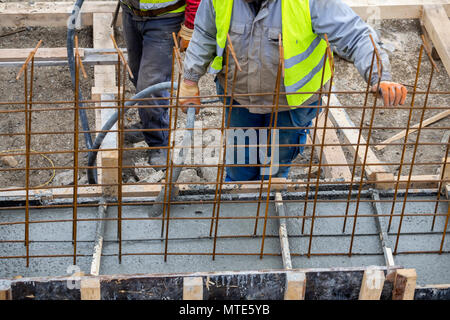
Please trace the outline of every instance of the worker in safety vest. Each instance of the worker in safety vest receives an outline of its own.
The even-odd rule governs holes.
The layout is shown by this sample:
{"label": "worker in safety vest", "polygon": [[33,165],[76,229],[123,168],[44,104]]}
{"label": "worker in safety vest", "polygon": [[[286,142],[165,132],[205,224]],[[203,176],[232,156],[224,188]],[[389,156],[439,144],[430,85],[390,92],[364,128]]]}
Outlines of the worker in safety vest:
{"label": "worker in safety vest", "polygon": [[[128,53],[128,62],[134,76],[131,80],[138,92],[152,85],[171,80],[172,52],[174,44],[172,33],[178,34],[185,18],[185,10],[188,6],[187,10],[189,26],[193,29],[193,21],[198,4],[198,0],[120,0],[123,14],[123,31]],[[140,105],[161,105],[162,107],[139,108],[140,123],[133,124],[126,129],[159,129],[154,131],[129,131],[125,133],[125,140],[132,143],[136,143],[145,140],[150,147],[163,147],[168,145],[168,131],[163,129],[167,129],[169,124],[168,109],[164,106],[168,104],[167,100],[141,102]],[[149,164],[154,165],[166,164],[167,148],[149,149]],[[169,92],[163,92],[153,97],[169,97]],[[184,27],[185,33],[189,34],[189,27]]]}
{"label": "worker in safety vest", "polygon": [[[309,127],[318,112],[318,93],[312,94],[320,90],[322,82],[326,93],[331,75],[330,64],[323,65],[327,45],[323,38],[326,33],[332,47],[344,58],[352,61],[364,79],[368,82],[372,61],[373,47],[369,34],[379,43],[376,33],[348,6],[340,0],[203,0],[198,8],[193,36],[186,53],[184,64],[184,77],[180,90],[180,97],[194,97],[199,95],[198,81],[206,73],[208,66],[211,73],[216,74],[217,94],[223,94],[225,82],[225,56],[228,33],[243,72],[238,71],[236,81],[233,85],[235,64],[230,55],[227,95],[231,93],[234,84],[234,94],[250,94],[235,97],[232,105],[256,106],[260,107],[233,107],[230,116],[230,128],[243,127],[269,127],[272,108],[263,106],[273,106],[279,59],[279,35],[281,34],[284,53],[284,76],[281,80],[281,92],[293,93],[306,92],[310,94],[280,95],[277,127]],[[226,181],[244,181],[261,179],[268,176],[287,177],[290,164],[303,149],[297,146],[278,148],[271,172],[261,166],[265,159],[268,164],[265,152],[258,151],[257,162],[253,162],[256,154],[248,146],[245,151],[245,163],[239,162],[239,156],[227,151],[226,164],[247,164],[247,166],[227,166]],[[385,106],[396,106],[405,102],[407,91],[404,86],[391,82],[390,66],[387,54],[377,45],[383,64],[380,88],[376,88],[378,83],[378,71],[376,62],[371,79],[372,90],[381,92]],[[306,143],[307,129],[280,129],[273,140],[281,145],[297,145]],[[200,104],[199,99],[180,99],[181,104]],[[228,135],[227,145],[234,142],[234,137],[230,140]],[[273,93],[269,95],[250,95],[259,93]],[[246,138],[250,141],[251,134],[247,132]],[[264,135],[258,134],[258,142]],[[229,107],[225,116],[228,121]],[[248,164],[258,164],[254,167]]]}

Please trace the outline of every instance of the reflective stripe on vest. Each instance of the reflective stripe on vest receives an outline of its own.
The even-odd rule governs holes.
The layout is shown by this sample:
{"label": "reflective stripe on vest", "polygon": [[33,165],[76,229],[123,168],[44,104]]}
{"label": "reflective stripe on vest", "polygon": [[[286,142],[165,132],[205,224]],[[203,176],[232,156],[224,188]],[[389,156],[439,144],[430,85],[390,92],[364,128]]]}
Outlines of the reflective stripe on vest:
{"label": "reflective stripe on vest", "polygon": [[216,14],[216,20],[215,18],[217,32],[216,37],[216,56],[210,68],[210,73],[216,74],[222,70],[223,62],[223,56],[227,40],[227,35],[230,28],[231,22],[233,4],[233,0],[213,0],[213,4]]}
{"label": "reflective stripe on vest", "polygon": [[[326,63],[324,72],[323,64],[325,60],[326,48],[326,42],[313,32],[310,13],[309,0],[282,0],[282,29],[285,65],[285,73],[284,82],[287,93],[291,93],[312,92],[307,94],[289,94],[286,96],[289,105],[294,108],[300,105],[306,101],[317,91],[321,88],[321,84],[327,83],[331,77],[331,69],[329,63]],[[223,63],[223,55],[226,44],[226,37],[230,27],[232,14],[233,0],[212,0],[216,14],[217,40],[216,56],[209,70],[213,73],[217,73],[222,69]],[[322,83],[322,74],[324,75]]]}
{"label": "reflective stripe on vest", "polygon": [[[121,0],[121,2],[125,3],[128,7],[143,10],[154,10],[164,8],[175,4],[181,0]],[[165,13],[165,14],[169,13],[173,13],[182,12],[185,10],[185,5],[175,10]]]}

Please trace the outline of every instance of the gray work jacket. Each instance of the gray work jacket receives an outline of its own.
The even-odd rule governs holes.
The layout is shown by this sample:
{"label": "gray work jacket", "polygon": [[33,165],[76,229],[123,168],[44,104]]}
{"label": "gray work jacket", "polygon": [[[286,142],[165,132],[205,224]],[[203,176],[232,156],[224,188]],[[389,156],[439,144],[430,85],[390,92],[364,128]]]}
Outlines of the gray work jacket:
{"label": "gray work jacket", "polygon": [[[235,89],[235,93],[240,94],[274,92],[276,82],[279,59],[278,37],[282,30],[281,0],[264,0],[259,11],[255,16],[251,6],[244,0],[234,0],[231,24],[229,32],[232,43],[242,70],[238,72]],[[373,29],[369,26],[347,5],[340,0],[309,0],[313,31],[321,37],[327,33],[330,44],[343,58],[352,61],[364,79],[368,82],[373,52],[373,46],[368,34],[373,36],[375,42],[379,43],[378,37]],[[215,11],[211,0],[203,0],[198,8],[193,36],[186,54],[184,64],[184,78],[193,81],[198,81],[206,72],[216,53],[216,38]],[[236,101],[243,105],[273,105],[273,95],[266,96],[255,96],[235,97]],[[389,59],[386,53],[377,45],[379,51],[383,61],[383,69],[382,80],[387,81],[391,80]],[[234,60],[230,57],[227,94],[231,93],[234,68]],[[266,108],[248,108],[253,113],[270,113],[272,109]],[[218,75],[219,82],[223,86],[225,82],[225,67]],[[280,106],[286,106],[282,110],[288,110],[286,97],[282,95],[279,101]],[[377,69],[375,64],[371,84],[378,82]],[[308,105],[318,100],[317,93],[302,105]],[[281,92],[286,92],[282,79],[281,84]]]}

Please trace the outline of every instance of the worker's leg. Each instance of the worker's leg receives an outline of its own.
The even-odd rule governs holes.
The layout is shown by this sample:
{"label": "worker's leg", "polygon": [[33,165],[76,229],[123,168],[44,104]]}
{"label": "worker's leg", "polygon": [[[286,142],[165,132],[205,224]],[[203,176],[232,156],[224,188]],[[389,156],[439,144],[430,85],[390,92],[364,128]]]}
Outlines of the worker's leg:
{"label": "worker's leg", "polygon": [[[227,164],[243,164],[247,165],[251,164],[258,165],[259,141],[259,130],[251,128],[254,127],[259,127],[263,126],[264,119],[264,115],[251,113],[247,108],[238,107],[238,103],[233,104],[237,106],[231,109],[227,108],[226,121],[230,115],[230,129],[227,133]],[[226,181],[245,181],[258,180],[260,177],[260,168],[257,166],[253,167],[249,166],[235,167],[227,167],[226,172],[227,172]],[[248,128],[246,129],[238,129],[240,128]]]}
{"label": "worker's leg", "polygon": [[[177,33],[183,20],[183,16],[169,18],[149,20],[142,23],[143,50],[138,77],[137,88],[138,92],[152,85],[171,80],[173,40],[172,33]],[[140,108],[139,113],[142,123],[145,129],[167,129],[169,121],[167,107],[151,107],[147,108]],[[144,133],[145,140],[149,146],[168,146],[168,131],[151,131]],[[168,100],[154,101],[147,101],[144,105],[159,105],[163,106],[168,105]],[[154,97],[169,97],[169,92],[165,91],[154,95]]]}
{"label": "worker's leg", "polygon": [[140,28],[139,22],[134,21],[131,14],[125,11],[122,12],[123,28],[123,33],[125,40],[127,48],[128,58],[128,63],[132,72],[134,76],[134,79],[130,79],[136,88],[139,74],[139,70],[142,56],[142,46],[143,38],[141,33]]}
{"label": "worker's leg", "polygon": [[[282,177],[287,178],[291,167],[283,165],[290,165],[295,158],[301,153],[303,153],[304,147],[299,145],[306,144],[307,135],[310,130],[305,128],[311,126],[313,117],[315,118],[318,110],[320,114],[320,109],[312,107],[313,108],[298,108],[293,110],[281,112],[278,113],[277,128],[287,127],[303,127],[306,129],[281,129],[277,131],[279,145],[298,145],[296,146],[288,146],[276,148],[275,151],[278,152],[277,159],[272,169],[272,177]],[[265,116],[267,117],[265,126],[270,126],[270,114]],[[270,171],[269,171],[268,167],[264,173],[265,179],[268,179]],[[310,106],[316,106],[319,104],[315,103]],[[260,158],[261,164],[264,160]],[[271,155],[271,150],[269,150],[269,155]]]}
{"label": "worker's leg", "polygon": [[[227,139],[226,143],[227,147],[227,151],[226,164],[257,164],[258,160],[258,147],[247,147],[250,145],[258,144],[258,130],[236,129],[233,128],[250,127],[258,127],[262,126],[264,119],[264,115],[250,113],[246,108],[237,107],[239,104],[235,100],[233,103],[236,107],[233,107],[230,114],[230,108],[226,108],[225,123],[226,128],[228,119],[230,115],[230,131],[228,131]],[[255,167],[246,166],[244,167],[226,167],[226,176],[225,181],[249,181],[259,179],[260,167]],[[217,94],[221,95],[225,92],[217,80],[216,82]],[[245,145],[246,147],[238,147],[238,145]],[[229,97],[226,103],[230,103]]]}

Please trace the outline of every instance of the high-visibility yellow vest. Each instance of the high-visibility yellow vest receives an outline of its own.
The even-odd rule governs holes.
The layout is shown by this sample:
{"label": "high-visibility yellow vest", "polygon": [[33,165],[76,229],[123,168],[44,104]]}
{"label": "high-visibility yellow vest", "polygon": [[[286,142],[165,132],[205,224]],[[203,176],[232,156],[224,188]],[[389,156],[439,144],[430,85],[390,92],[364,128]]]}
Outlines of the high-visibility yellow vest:
{"label": "high-visibility yellow vest", "polygon": [[[177,0],[121,0],[121,2],[122,2],[128,6],[131,7],[145,11],[146,10],[151,10],[160,9],[174,4],[178,2]],[[177,9],[166,13],[164,14],[171,13],[184,12],[186,6],[184,5]]]}
{"label": "high-visibility yellow vest", "polygon": [[[309,0],[282,0],[282,34],[284,51],[285,67],[285,73],[284,82],[287,93],[315,92],[320,89],[322,82],[322,75],[324,71],[324,78],[323,85],[331,79],[331,68],[329,63],[325,63],[325,73],[323,63],[325,58],[327,45],[326,42],[313,32],[309,4]],[[223,56],[225,49],[232,16],[233,0],[212,0],[216,15],[216,26],[217,32],[216,39],[217,43],[216,50],[216,56],[212,64],[210,69],[212,73],[217,73],[221,71],[223,66]],[[300,105],[311,97],[313,93],[307,94],[287,94],[287,100],[290,106],[295,108]]]}

